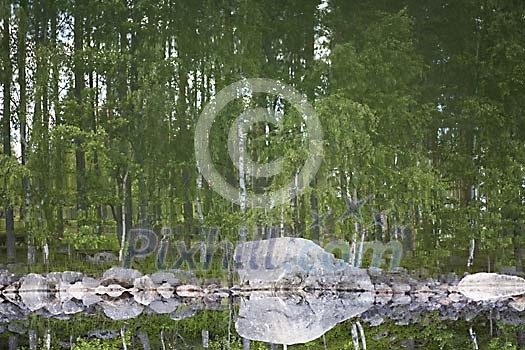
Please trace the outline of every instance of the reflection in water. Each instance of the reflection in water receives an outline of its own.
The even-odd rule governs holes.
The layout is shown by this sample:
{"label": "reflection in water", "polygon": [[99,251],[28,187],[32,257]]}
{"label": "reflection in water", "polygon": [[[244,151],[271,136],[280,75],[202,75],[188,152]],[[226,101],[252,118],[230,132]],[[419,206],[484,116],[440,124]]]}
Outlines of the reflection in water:
{"label": "reflection in water", "polygon": [[[335,258],[310,241],[299,239],[275,239],[264,241],[244,243],[236,252],[238,272],[241,278],[241,285],[230,288],[205,283],[201,286],[182,282],[171,272],[161,272],[143,276],[139,271],[116,267],[106,271],[100,279],[95,279],[76,272],[55,272],[44,275],[32,274],[17,276],[6,271],[0,272],[0,331],[25,334],[24,326],[11,321],[26,320],[36,315],[69,320],[75,314],[93,315],[103,313],[107,318],[117,321],[148,317],[153,314],[166,315],[174,322],[197,317],[200,310],[228,310],[228,325],[235,324],[236,333],[246,339],[270,343],[290,345],[310,342],[322,336],[339,323],[357,317],[373,326],[378,326],[390,320],[401,326],[419,322],[424,315],[436,312],[441,320],[471,319],[488,311],[490,316],[511,324],[524,324],[520,312],[525,310],[525,280],[518,277],[484,273],[469,275],[461,280],[455,276],[439,279],[416,280],[405,274],[388,274],[375,270],[356,269]],[[273,254],[269,263],[267,252],[270,246]],[[203,329],[203,338],[208,339],[208,331]],[[231,339],[231,330],[228,326],[228,343]]]}
{"label": "reflection in water", "polygon": [[252,340],[289,345],[309,342],[320,337],[337,324],[348,319],[359,315],[371,307],[374,301],[374,294],[370,292],[337,294],[331,293],[274,295],[264,292],[252,292],[248,299],[241,299],[238,318],[234,326],[241,336]]}

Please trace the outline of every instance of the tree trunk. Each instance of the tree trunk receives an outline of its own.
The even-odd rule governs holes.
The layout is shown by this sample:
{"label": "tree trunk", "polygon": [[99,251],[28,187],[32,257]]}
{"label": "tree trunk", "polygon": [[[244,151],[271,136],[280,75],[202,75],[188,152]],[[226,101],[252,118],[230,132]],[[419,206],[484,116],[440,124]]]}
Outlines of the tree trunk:
{"label": "tree trunk", "polygon": [[[76,0],[74,7],[74,51],[76,56],[74,66],[74,94],[77,104],[79,116],[79,128],[85,132],[85,122],[84,109],[82,106],[82,96],[85,84],[84,79],[84,69],[80,55],[83,50],[83,37],[84,33],[83,26],[83,20],[81,6],[82,1]],[[80,215],[81,219],[77,222],[79,226],[82,225],[87,213],[86,186],[85,168],[86,168],[85,154],[82,148],[83,144],[83,140],[79,137],[76,141],[75,161],[76,171],[77,199],[77,219]]]}
{"label": "tree trunk", "polygon": [[17,350],[18,348],[18,337],[15,335],[10,335],[8,341],[8,349],[11,350]]}
{"label": "tree trunk", "polygon": [[[19,97],[19,106],[18,113],[20,128],[21,163],[24,167],[27,163],[27,151],[28,147],[27,124],[27,92],[26,69],[27,13],[27,0],[21,0],[19,10],[18,43],[18,51],[17,55],[18,69]],[[22,205],[20,217],[24,217],[25,230],[29,230],[29,218],[28,213],[30,205],[30,193],[29,180],[25,175],[22,179],[22,187],[24,198],[24,204]]]}
{"label": "tree trunk", "polygon": [[[11,2],[4,1],[4,16],[3,20],[4,22],[2,39],[2,51],[3,55],[2,59],[4,63],[3,80],[3,103],[2,136],[4,154],[8,157],[11,157],[11,137],[10,133],[11,121],[11,88],[12,70],[10,52],[10,28]],[[8,261],[14,261],[16,258],[16,252],[14,228],[14,214],[12,205],[8,194],[5,200],[6,239],[7,253],[7,257]]]}

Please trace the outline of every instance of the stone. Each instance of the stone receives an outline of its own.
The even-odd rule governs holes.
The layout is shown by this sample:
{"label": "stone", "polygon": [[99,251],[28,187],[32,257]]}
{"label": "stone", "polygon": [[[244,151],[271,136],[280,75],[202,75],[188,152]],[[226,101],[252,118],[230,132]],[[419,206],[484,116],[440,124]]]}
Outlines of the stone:
{"label": "stone", "polygon": [[384,319],[378,315],[376,315],[369,319],[369,322],[372,327],[376,327],[379,326],[384,323]]}
{"label": "stone", "polygon": [[81,281],[82,281],[82,284],[87,288],[93,289],[100,285],[100,281],[94,278],[90,277],[83,277]]}
{"label": "stone", "polygon": [[451,302],[456,303],[460,301],[461,299],[461,294],[457,293],[451,293],[448,297],[448,298]]}
{"label": "stone", "polygon": [[392,290],[394,294],[404,294],[410,291],[411,289],[410,285],[405,283],[393,283],[392,286]]}
{"label": "stone", "polygon": [[35,311],[40,309],[47,305],[50,301],[49,285],[46,279],[42,275],[30,273],[23,278],[18,292],[23,303],[30,311]]}
{"label": "stone", "polygon": [[144,305],[148,305],[156,299],[157,295],[156,291],[156,287],[154,283],[149,276],[142,276],[142,277],[135,279],[133,284],[134,286],[131,292],[136,302]]}
{"label": "stone", "polygon": [[74,314],[81,312],[84,310],[84,306],[73,300],[69,300],[69,301],[64,302],[62,307],[63,309],[63,313],[67,315]]}
{"label": "stone", "polygon": [[21,305],[22,303],[20,296],[18,293],[18,291],[20,287],[20,282],[17,281],[10,285],[6,287],[2,290],[2,295],[5,299],[7,301],[16,305]]}
{"label": "stone", "polygon": [[64,296],[70,296],[70,298],[66,298],[66,300],[73,298],[77,299],[78,300],[82,300],[86,294],[95,292],[94,289],[90,288],[91,287],[85,285],[83,281],[79,281],[70,286],[66,289],[66,293],[64,293]]}
{"label": "stone", "polygon": [[113,284],[117,284],[121,285],[126,288],[133,286],[134,280],[142,276],[141,272],[133,269],[129,269],[121,267],[112,267],[103,274],[102,281],[103,285]]}
{"label": "stone", "polygon": [[375,301],[377,304],[381,304],[383,305],[388,303],[392,298],[393,291],[392,290],[389,286],[383,283],[379,283],[379,284],[374,285],[375,293],[376,293],[375,297]]}
{"label": "stone", "polygon": [[111,284],[107,286],[99,286],[95,289],[95,293],[99,295],[101,295],[105,294],[113,298],[115,298],[121,296],[126,290],[125,288],[120,285],[116,284]]}
{"label": "stone", "polygon": [[179,297],[196,298],[204,296],[204,293],[201,287],[193,285],[181,285],[176,288],[176,293]]}
{"label": "stone", "polygon": [[173,296],[175,292],[175,288],[171,285],[169,283],[165,283],[163,284],[157,288],[157,293],[161,296],[166,299],[170,299]]}
{"label": "stone", "polygon": [[24,309],[22,309],[16,305],[11,303],[2,303],[4,304],[0,304],[0,314],[9,320],[11,320],[20,319],[24,317],[26,312],[28,312]]}
{"label": "stone", "polygon": [[235,263],[242,287],[249,289],[277,289],[281,288],[290,289],[317,289],[322,288],[363,291],[373,291],[373,286],[366,270],[352,267],[325,250],[313,242],[302,238],[274,238],[266,240],[245,242],[237,245],[234,252]]}
{"label": "stone", "polygon": [[134,280],[133,283],[134,288],[145,291],[148,291],[155,290],[155,284],[152,279],[148,276],[143,276]]}
{"label": "stone", "polygon": [[174,274],[176,279],[180,280],[181,281],[185,281],[186,283],[195,277],[194,273],[188,270],[176,269],[171,269],[166,271],[164,272],[166,272]]}
{"label": "stone", "polygon": [[144,306],[136,303],[131,299],[125,299],[121,300],[109,301],[104,301],[100,304],[102,307],[105,315],[113,320],[122,320],[134,318],[140,315],[144,309]]}
{"label": "stone", "polygon": [[401,294],[394,294],[392,298],[392,301],[393,305],[407,305],[411,303],[412,299],[409,295]]}
{"label": "stone", "polygon": [[88,332],[88,337],[91,338],[96,338],[106,340],[112,339],[120,336],[120,331],[118,330],[95,330]]}
{"label": "stone", "polygon": [[151,279],[155,284],[160,285],[167,283],[170,285],[175,287],[181,284],[179,280],[180,279],[177,279],[174,273],[170,272],[169,272],[162,271],[151,274],[150,277]]}
{"label": "stone", "polygon": [[168,314],[174,312],[180,304],[180,303],[177,299],[171,298],[172,299],[168,299],[156,300],[154,301],[149,304],[149,308],[156,313],[161,314]]}
{"label": "stone", "polygon": [[18,281],[19,278],[14,274],[10,272],[7,270],[0,270],[0,287],[3,286],[7,286],[14,283],[14,282]]}
{"label": "stone", "polygon": [[82,299],[82,302],[84,306],[88,307],[92,305],[96,304],[102,301],[103,299],[99,296],[98,295],[89,293],[89,294],[84,295]]}
{"label": "stone", "polygon": [[521,312],[525,311],[525,297],[517,297],[512,299],[515,299],[509,303],[509,306],[513,309],[519,312]]}
{"label": "stone", "polygon": [[195,305],[190,305],[185,304],[181,305],[174,311],[169,315],[171,319],[177,321],[188,318],[193,317],[197,312],[200,308]]}
{"label": "stone", "polygon": [[305,343],[318,338],[339,323],[363,313],[373,305],[374,292],[348,293],[342,296],[336,295],[316,295],[308,294],[299,299],[295,296],[286,294],[278,296],[261,292],[252,292],[249,299],[241,301],[238,318],[234,324],[239,336],[256,341],[289,345]]}
{"label": "stone", "polygon": [[153,301],[157,299],[158,297],[157,293],[154,291],[148,290],[144,291],[140,290],[134,290],[130,293],[133,295],[134,300],[138,303],[146,306],[150,305]]}
{"label": "stone", "polygon": [[53,300],[52,302],[48,303],[45,307],[48,312],[52,315],[58,315],[62,313],[63,311],[62,304],[63,303],[58,300]]}
{"label": "stone", "polygon": [[66,271],[62,272],[53,272],[46,274],[46,278],[50,284],[57,286],[62,282],[66,284],[70,284],[74,283],[78,281],[81,281],[84,276],[83,274],[79,272],[69,271]]}
{"label": "stone", "polygon": [[472,275],[468,275],[463,278],[458,285],[459,291],[468,298],[477,301],[482,301],[504,299],[525,294],[525,279],[515,276],[502,275],[495,273],[477,273]]}
{"label": "stone", "polygon": [[118,261],[118,257],[112,252],[98,252],[93,255],[94,256],[89,256],[89,255],[86,257],[89,262],[98,264],[103,263]]}
{"label": "stone", "polygon": [[13,323],[9,323],[7,328],[10,332],[15,333],[21,335],[23,335],[27,333],[27,326],[28,325],[17,322],[11,322]]}

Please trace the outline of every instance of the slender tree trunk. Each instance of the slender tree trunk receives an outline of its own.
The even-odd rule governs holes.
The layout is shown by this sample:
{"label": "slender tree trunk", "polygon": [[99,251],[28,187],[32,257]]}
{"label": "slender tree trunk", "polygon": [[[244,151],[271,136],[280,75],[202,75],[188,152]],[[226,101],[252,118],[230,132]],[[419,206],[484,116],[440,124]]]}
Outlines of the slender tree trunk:
{"label": "slender tree trunk", "polygon": [[[12,70],[10,52],[10,28],[11,2],[4,0],[3,5],[4,11],[2,41],[2,59],[4,63],[3,76],[3,103],[2,136],[4,154],[8,157],[11,157],[11,115],[11,88]],[[14,226],[14,214],[12,205],[8,196],[5,200],[5,213],[7,257],[8,261],[14,261],[16,258],[16,252]]]}
{"label": "slender tree trunk", "polygon": [[[81,7],[82,1],[76,0],[74,7],[74,51],[76,56],[74,66],[74,94],[77,104],[79,116],[79,126],[82,131],[85,131],[85,122],[84,109],[82,105],[82,97],[85,84],[84,77],[84,69],[80,55],[83,50],[83,39],[84,35],[82,10]],[[75,162],[76,170],[77,200],[77,219],[79,215],[82,219],[78,221],[78,226],[82,225],[87,213],[86,182],[85,170],[86,166],[85,154],[83,150],[83,141],[81,138],[76,140]]]}
{"label": "slender tree trunk", "polygon": [[[65,164],[63,143],[57,142],[54,158],[55,177],[55,183],[56,191],[60,194],[56,204],[56,223],[55,228],[58,234],[63,234],[64,230],[63,203],[62,193],[64,186],[63,164]],[[53,62],[52,71],[52,95],[54,110],[54,120],[56,127],[63,123],[60,113],[59,80],[59,74],[60,65],[56,57]],[[53,11],[50,18],[51,22],[51,46],[55,49],[57,46],[57,40],[58,30],[57,26],[58,18],[58,11],[57,6],[54,2],[52,6]]]}
{"label": "slender tree trunk", "polygon": [[18,337],[15,335],[10,335],[8,341],[8,349],[11,350],[17,350],[18,348]]}
{"label": "slender tree trunk", "polygon": [[[18,51],[17,55],[18,71],[19,95],[19,115],[18,113],[20,128],[21,163],[24,167],[27,163],[27,151],[28,147],[27,124],[27,92],[26,69],[27,13],[27,0],[21,0],[18,14],[19,18],[17,45]],[[25,230],[29,230],[29,218],[28,213],[30,205],[30,195],[29,180],[25,175],[22,179],[22,187],[24,198],[24,203],[21,210],[21,219],[24,218]]]}

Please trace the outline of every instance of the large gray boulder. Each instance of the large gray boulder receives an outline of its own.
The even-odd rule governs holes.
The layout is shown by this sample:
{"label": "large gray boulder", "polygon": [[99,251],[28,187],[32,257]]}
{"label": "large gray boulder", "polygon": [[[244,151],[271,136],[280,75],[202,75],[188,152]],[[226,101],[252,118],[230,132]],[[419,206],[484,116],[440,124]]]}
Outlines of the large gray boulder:
{"label": "large gray boulder", "polygon": [[525,279],[515,276],[502,275],[495,273],[475,273],[477,274],[468,275],[463,278],[458,285],[458,291],[467,297],[467,298],[479,301],[497,300],[504,299],[525,294]]}
{"label": "large gray boulder", "polygon": [[47,305],[50,301],[50,295],[49,286],[47,280],[42,276],[38,274],[31,273],[23,277],[20,287],[18,292],[23,303],[30,311],[35,311],[40,309]]}
{"label": "large gray boulder", "polygon": [[240,279],[241,287],[251,289],[273,289],[278,288],[295,289],[332,289],[362,291],[372,291],[374,287],[366,270],[352,267],[342,260],[335,257],[313,242],[302,238],[275,238],[266,240],[245,242],[237,245],[235,251],[235,263]]}
{"label": "large gray boulder", "polygon": [[111,301],[104,301],[100,303],[105,315],[113,320],[124,320],[134,318],[140,315],[144,309],[144,306],[139,304],[135,302],[131,299],[118,299]]}
{"label": "large gray boulder", "polygon": [[288,345],[304,343],[317,339],[340,322],[359,315],[373,306],[374,298],[374,292],[349,293],[344,295],[332,294],[309,294],[301,296],[295,295],[282,295],[278,296],[263,292],[251,292],[249,299],[240,300],[239,316],[235,323],[235,327],[239,335],[252,340],[278,344],[284,344]]}
{"label": "large gray boulder", "polygon": [[135,279],[142,277],[142,273],[137,270],[120,267],[113,267],[108,270],[104,272],[102,279],[102,285],[119,284],[125,288],[132,287]]}

